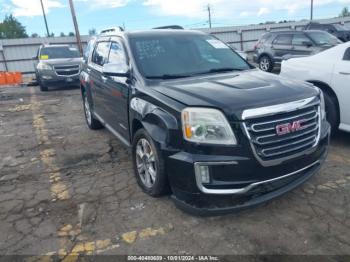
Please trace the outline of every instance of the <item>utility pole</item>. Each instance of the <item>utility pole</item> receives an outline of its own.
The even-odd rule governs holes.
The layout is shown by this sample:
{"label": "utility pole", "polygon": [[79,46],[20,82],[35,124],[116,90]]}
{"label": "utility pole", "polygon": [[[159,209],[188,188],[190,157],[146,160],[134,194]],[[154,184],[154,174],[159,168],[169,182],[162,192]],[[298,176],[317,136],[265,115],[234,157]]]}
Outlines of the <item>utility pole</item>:
{"label": "utility pole", "polygon": [[43,0],[40,0],[43,14],[45,24],[47,33],[47,37],[50,37],[49,28],[48,30],[48,25],[47,21],[44,7],[43,2]]}
{"label": "utility pole", "polygon": [[311,0],[311,12],[310,19],[312,22],[313,18],[313,0]]}
{"label": "utility pole", "polygon": [[207,7],[208,15],[209,21],[208,19],[209,25],[210,30],[212,28],[212,24],[211,11],[211,7],[209,3]]}
{"label": "utility pole", "polygon": [[83,51],[81,39],[80,34],[76,17],[73,1],[71,0],[69,0],[70,7],[72,16],[73,22],[75,29],[75,36],[76,34],[77,43],[79,51],[83,57]]}

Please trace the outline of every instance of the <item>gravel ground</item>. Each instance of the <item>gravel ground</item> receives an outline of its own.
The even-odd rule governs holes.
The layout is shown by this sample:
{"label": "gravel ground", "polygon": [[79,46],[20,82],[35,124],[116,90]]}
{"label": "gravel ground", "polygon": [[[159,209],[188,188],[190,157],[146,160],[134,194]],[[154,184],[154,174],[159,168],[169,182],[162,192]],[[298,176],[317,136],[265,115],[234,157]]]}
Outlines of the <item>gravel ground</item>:
{"label": "gravel ground", "polygon": [[37,87],[24,88],[0,88],[0,255],[16,254],[29,255],[57,254],[66,259],[69,254],[210,254],[221,255],[270,254],[341,255],[350,254],[350,221],[349,217],[350,203],[350,134],[340,133],[333,139],[329,157],[321,172],[300,188],[261,207],[222,217],[199,218],[188,215],[177,209],[169,197],[154,199],[142,193],[136,184],[132,170],[130,152],[106,130],[90,131],[85,125],[79,89],[56,90],[44,93],[39,92]]}

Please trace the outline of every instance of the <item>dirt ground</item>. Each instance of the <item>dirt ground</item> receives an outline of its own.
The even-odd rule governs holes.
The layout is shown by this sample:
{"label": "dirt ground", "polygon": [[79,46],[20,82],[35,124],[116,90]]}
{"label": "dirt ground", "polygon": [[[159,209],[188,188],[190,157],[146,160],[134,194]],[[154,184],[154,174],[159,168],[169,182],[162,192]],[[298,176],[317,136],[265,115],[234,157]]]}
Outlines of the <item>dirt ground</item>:
{"label": "dirt ground", "polygon": [[64,257],[69,254],[213,254],[217,255],[274,254],[344,255],[350,252],[350,134],[340,133],[333,139],[328,159],[321,172],[300,188],[261,207],[222,217],[200,218],[188,215],[177,209],[169,197],[154,199],[142,193],[136,184],[131,166],[129,151],[106,130],[90,131],[85,125],[79,89],[56,90],[42,93],[35,87],[20,88],[0,88],[0,255],[21,254],[32,255],[57,254]]}

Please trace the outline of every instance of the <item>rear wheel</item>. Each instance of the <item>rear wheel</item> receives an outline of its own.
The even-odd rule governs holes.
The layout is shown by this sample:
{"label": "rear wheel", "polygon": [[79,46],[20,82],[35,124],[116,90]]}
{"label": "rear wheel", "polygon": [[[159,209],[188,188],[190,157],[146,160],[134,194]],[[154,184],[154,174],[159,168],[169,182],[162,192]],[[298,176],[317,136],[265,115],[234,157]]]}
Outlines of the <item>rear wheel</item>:
{"label": "rear wheel", "polygon": [[97,130],[103,128],[103,126],[101,123],[101,122],[94,118],[94,117],[91,110],[91,106],[89,102],[85,92],[83,94],[83,98],[84,110],[86,122],[89,128],[93,130]]}
{"label": "rear wheel", "polygon": [[164,165],[164,160],[162,155],[159,149],[156,145],[152,139],[144,129],[139,129],[136,133],[134,137],[132,151],[134,171],[136,176],[137,182],[144,192],[154,197],[158,197],[163,195],[168,192],[169,188]]}
{"label": "rear wheel", "polygon": [[263,71],[267,72],[271,72],[273,69],[273,64],[271,58],[268,56],[265,55],[263,56],[259,59],[259,68]]}

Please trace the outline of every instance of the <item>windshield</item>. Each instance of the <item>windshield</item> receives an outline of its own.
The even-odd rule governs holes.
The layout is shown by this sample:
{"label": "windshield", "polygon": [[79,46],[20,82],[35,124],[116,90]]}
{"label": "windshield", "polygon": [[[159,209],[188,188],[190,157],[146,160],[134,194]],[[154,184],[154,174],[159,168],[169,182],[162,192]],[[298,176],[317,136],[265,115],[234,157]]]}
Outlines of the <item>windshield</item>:
{"label": "windshield", "polygon": [[142,74],[147,78],[158,78],[162,79],[187,77],[199,74],[207,74],[219,72],[227,72],[235,70],[246,70],[251,68],[242,58],[223,43],[215,38],[205,35],[185,34],[168,35],[134,36],[130,36],[130,42],[137,65]]}
{"label": "windshield", "polygon": [[71,58],[78,58],[81,56],[80,55],[77,49],[65,46],[61,47],[46,47],[41,49],[40,56],[39,58],[42,59],[52,59]]}
{"label": "windshield", "polygon": [[332,25],[334,26],[337,31],[344,31],[348,29],[345,27],[345,26],[337,24]]}
{"label": "windshield", "polygon": [[336,45],[340,43],[341,43],[337,38],[330,34],[326,32],[308,32],[308,34],[314,42],[318,45]]}

